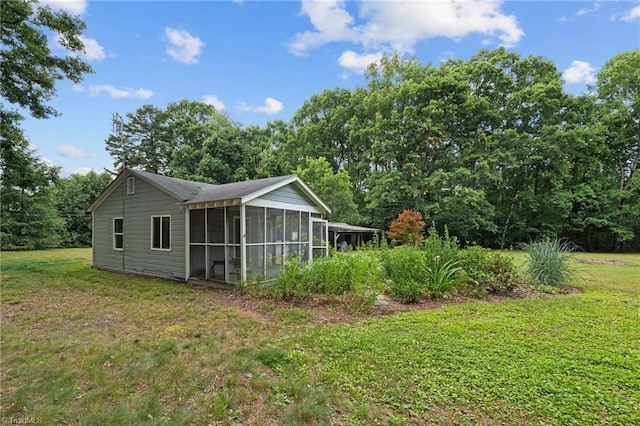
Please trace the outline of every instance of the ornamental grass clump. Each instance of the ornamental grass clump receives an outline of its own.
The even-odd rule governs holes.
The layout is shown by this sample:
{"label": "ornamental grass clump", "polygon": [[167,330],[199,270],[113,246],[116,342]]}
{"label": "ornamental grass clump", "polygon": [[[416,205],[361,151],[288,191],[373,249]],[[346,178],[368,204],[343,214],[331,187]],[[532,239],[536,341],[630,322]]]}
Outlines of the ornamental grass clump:
{"label": "ornamental grass clump", "polygon": [[536,242],[521,245],[527,254],[527,261],[526,274],[533,282],[545,285],[559,286],[568,283],[573,275],[573,271],[569,262],[571,254],[576,248],[574,244],[569,241],[556,238],[546,238]]}
{"label": "ornamental grass clump", "polygon": [[456,283],[457,279],[457,273],[463,269],[458,266],[461,262],[452,260],[445,261],[441,261],[440,257],[436,256],[432,264],[425,266],[427,281],[427,291],[431,296],[440,297],[446,292],[452,289]]}

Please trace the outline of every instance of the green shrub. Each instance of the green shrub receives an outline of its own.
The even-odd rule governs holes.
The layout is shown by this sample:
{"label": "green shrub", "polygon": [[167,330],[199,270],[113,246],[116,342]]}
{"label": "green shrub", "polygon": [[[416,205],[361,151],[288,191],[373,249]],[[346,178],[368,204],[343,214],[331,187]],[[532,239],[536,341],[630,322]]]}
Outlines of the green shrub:
{"label": "green shrub", "polygon": [[450,237],[446,225],[445,228],[444,236],[440,236],[433,223],[428,232],[428,237],[423,242],[421,246],[428,261],[428,265],[434,266],[435,260],[437,257],[441,262],[445,263],[459,260],[459,245],[455,237]]}
{"label": "green shrub", "polygon": [[309,294],[322,294],[335,297],[342,296],[342,300],[346,302],[349,308],[356,311],[363,311],[371,308],[377,295],[383,290],[385,280],[383,270],[377,257],[367,252],[361,253],[337,254],[321,259],[317,259],[309,265],[301,266],[294,262],[289,263],[282,269],[271,287],[267,290],[267,296],[275,299],[300,302],[306,299]]}
{"label": "green shrub", "polygon": [[426,275],[425,264],[425,256],[423,251],[418,247],[406,245],[383,251],[382,256],[383,265],[387,276],[390,280],[389,289],[390,294],[398,298],[405,303],[414,303],[424,295],[425,288],[424,284]]}
{"label": "green shrub", "polygon": [[462,261],[462,267],[467,280],[467,284],[474,290],[481,293],[507,293],[513,290],[520,280],[518,269],[512,258],[501,253],[480,247],[472,246],[460,251],[460,257]]}
{"label": "green shrub", "polygon": [[462,261],[462,267],[467,279],[467,283],[474,288],[480,288],[484,286],[487,281],[491,278],[488,271],[489,267],[489,250],[479,246],[470,246],[463,250],[461,250],[459,254]]}
{"label": "green shrub", "polygon": [[527,254],[527,263],[526,274],[535,283],[557,286],[565,284],[572,278],[573,272],[569,263],[571,254],[575,249],[575,245],[567,240],[545,238],[545,239],[535,242],[521,245]]}
{"label": "green shrub", "polygon": [[346,255],[335,255],[333,256],[314,260],[303,272],[304,285],[307,291],[314,293],[333,295],[340,295],[351,290],[352,284],[354,279],[350,256]]}
{"label": "green shrub", "polygon": [[350,265],[352,272],[352,280],[351,290],[343,295],[343,301],[349,310],[353,312],[365,312],[372,308],[377,296],[383,292],[385,284],[385,277],[383,268],[378,258],[370,253],[365,252],[350,254],[344,257],[350,258]]}
{"label": "green shrub", "polygon": [[279,271],[278,275],[271,286],[269,286],[266,293],[268,297],[277,300],[281,300],[299,302],[303,301],[308,295],[308,292],[305,287],[303,280],[304,266],[299,265],[297,262],[287,262],[285,266]]}
{"label": "green shrub", "polygon": [[517,267],[511,257],[497,252],[490,252],[489,257],[488,272],[490,278],[486,284],[488,292],[497,293],[504,293],[511,292],[521,280]]}

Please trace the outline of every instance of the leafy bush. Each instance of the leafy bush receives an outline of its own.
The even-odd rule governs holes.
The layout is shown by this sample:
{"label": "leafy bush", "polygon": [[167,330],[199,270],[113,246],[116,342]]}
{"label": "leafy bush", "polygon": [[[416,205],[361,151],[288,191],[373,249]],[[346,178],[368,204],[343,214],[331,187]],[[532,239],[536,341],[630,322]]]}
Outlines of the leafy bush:
{"label": "leafy bush", "polygon": [[512,291],[520,280],[518,270],[512,258],[503,254],[491,250],[476,246],[472,246],[460,251],[460,257],[462,261],[462,267],[467,279],[467,283],[475,290],[479,292],[500,293],[506,293]]}
{"label": "leafy bush", "polygon": [[351,290],[353,279],[353,271],[351,257],[343,255],[337,256],[333,256],[314,260],[303,272],[304,285],[309,292],[331,295],[339,295]]}
{"label": "leafy bush", "polygon": [[516,286],[521,279],[517,267],[512,258],[503,254],[496,252],[490,252],[489,257],[488,269],[487,270],[489,277],[488,281],[485,283],[487,291],[494,293],[504,293],[511,292]]}
{"label": "leafy bush", "polygon": [[297,302],[301,302],[311,294],[322,294],[332,296],[342,296],[350,310],[363,311],[371,308],[377,295],[384,289],[384,272],[377,258],[369,253],[351,253],[349,254],[339,254],[321,259],[317,259],[309,265],[300,266],[295,262],[290,262],[282,269],[271,287],[267,290],[267,296],[276,299]]}
{"label": "leafy bush", "polygon": [[281,300],[299,302],[303,301],[308,295],[308,291],[305,287],[303,280],[304,266],[299,265],[297,262],[287,262],[281,270],[271,286],[268,287],[267,292],[267,296],[277,300]]}
{"label": "leafy bush", "polygon": [[347,256],[350,260],[350,264],[352,271],[352,281],[351,290],[343,295],[343,301],[350,311],[357,312],[361,312],[368,311],[373,305],[378,294],[383,293],[385,282],[384,270],[377,257],[369,253],[354,253]]}
{"label": "leafy bush", "polygon": [[386,250],[381,253],[382,260],[386,274],[390,281],[389,288],[390,295],[397,297],[405,303],[414,303],[424,295],[424,286],[426,274],[425,265],[425,256],[423,251],[419,248],[412,246],[403,246]]}
{"label": "leafy bush", "polygon": [[572,278],[573,272],[569,263],[571,254],[575,249],[575,245],[567,240],[545,238],[545,239],[535,242],[521,245],[526,252],[528,261],[526,271],[527,276],[536,283],[558,286],[566,283]]}

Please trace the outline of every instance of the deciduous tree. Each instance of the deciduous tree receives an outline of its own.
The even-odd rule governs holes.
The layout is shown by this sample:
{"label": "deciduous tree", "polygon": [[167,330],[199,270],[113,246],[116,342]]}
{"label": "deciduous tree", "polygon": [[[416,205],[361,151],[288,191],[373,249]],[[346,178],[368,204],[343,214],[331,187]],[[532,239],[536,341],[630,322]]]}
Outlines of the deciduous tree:
{"label": "deciduous tree", "polygon": [[359,224],[361,219],[358,213],[357,207],[353,199],[352,185],[347,170],[342,170],[335,174],[327,160],[323,157],[316,159],[307,157],[301,165],[295,171],[329,206],[333,211],[328,217],[329,221],[340,222],[344,222],[352,224]]}
{"label": "deciduous tree", "polygon": [[61,247],[91,247],[92,235],[92,224],[91,215],[86,211],[90,204],[104,191],[111,181],[111,176],[107,171],[99,174],[92,171],[85,175],[75,174],[69,177],[58,180],[52,192],[52,196],[59,215],[64,221],[64,231],[60,243]]}
{"label": "deciduous tree", "polygon": [[389,228],[386,232],[386,236],[402,244],[419,243],[424,239],[423,231],[425,226],[422,215],[420,213],[413,210],[405,210],[399,214],[398,217],[389,224]]}
{"label": "deciduous tree", "polygon": [[[30,147],[20,126],[22,117],[9,106],[20,107],[28,111],[34,118],[46,118],[60,114],[48,104],[56,92],[55,83],[66,78],[76,83],[82,80],[83,75],[93,70],[78,54],[85,50],[80,36],[86,25],[80,18],[61,11],[53,11],[50,7],[41,5],[35,0],[12,0],[3,2],[0,6],[0,61],[2,68],[0,75],[0,95],[2,99],[0,106],[0,159],[2,174],[0,189],[2,216],[0,223],[0,233],[2,237],[2,249],[34,249],[58,246],[64,222],[58,217],[51,198],[51,189],[58,177],[58,169],[44,164]],[[49,47],[47,32],[52,32],[59,42],[68,51],[65,56],[55,55]]]}

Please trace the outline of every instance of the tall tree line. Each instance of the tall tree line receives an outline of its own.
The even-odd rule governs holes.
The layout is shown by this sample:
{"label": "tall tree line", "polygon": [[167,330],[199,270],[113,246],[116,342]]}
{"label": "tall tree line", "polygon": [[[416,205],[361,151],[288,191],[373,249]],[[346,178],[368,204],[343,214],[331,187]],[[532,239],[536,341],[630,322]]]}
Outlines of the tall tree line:
{"label": "tall tree line", "polygon": [[[121,131],[108,136],[106,148],[114,158],[114,172],[130,167],[182,178],[222,183],[298,172],[335,209],[330,219],[385,228],[405,208],[420,211],[426,222],[448,230],[463,242],[506,248],[547,234],[569,238],[587,250],[640,250],[640,178],[636,172],[640,161],[640,50],[621,52],[606,62],[590,92],[578,96],[565,93],[556,65],[539,56],[522,57],[505,49],[483,50],[468,60],[450,60],[437,67],[397,55],[387,56],[367,70],[365,85],[353,89],[331,88],[309,98],[288,122],[277,120],[262,126],[242,126],[207,104],[182,100],[162,108],[148,104],[127,115]],[[59,179],[59,170],[40,161],[21,130],[19,108],[40,119],[58,115],[47,103],[55,94],[55,83],[65,78],[78,83],[92,68],[81,59],[83,22],[78,18],[40,5],[34,0],[15,0],[0,7],[3,73],[0,79],[1,216],[0,227],[2,249],[25,249],[87,245],[90,240],[90,220],[84,210],[112,179],[107,173]],[[60,57],[50,51],[44,30],[56,32],[69,53]]]}
{"label": "tall tree line", "polygon": [[468,60],[450,60],[437,67],[422,64],[416,59],[390,55],[368,69],[364,87],[328,89],[308,99],[288,123],[280,121],[244,128],[210,106],[197,102],[179,101],[162,110],[149,105],[129,114],[120,140],[111,135],[106,146],[121,167],[125,156],[129,166],[189,179],[219,183],[291,173],[301,174],[316,191],[333,202],[335,211],[331,219],[385,228],[403,209],[421,211],[426,222],[444,228],[464,242],[507,248],[545,235],[568,237],[587,250],[640,250],[640,179],[636,173],[640,159],[640,50],[619,53],[606,63],[589,93],[574,96],[564,91],[560,73],[554,63],[540,56],[523,57],[502,49],[483,50]]}

